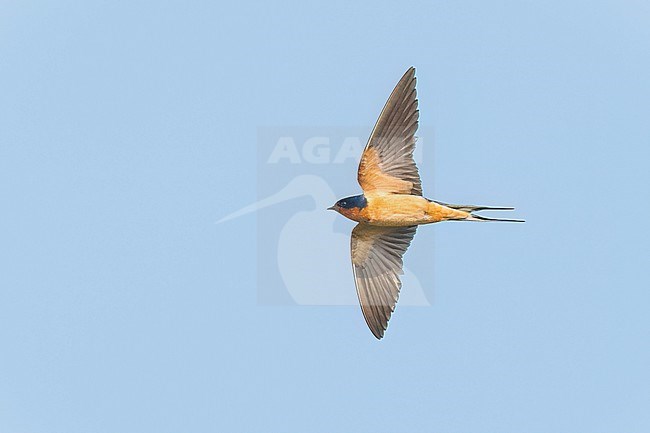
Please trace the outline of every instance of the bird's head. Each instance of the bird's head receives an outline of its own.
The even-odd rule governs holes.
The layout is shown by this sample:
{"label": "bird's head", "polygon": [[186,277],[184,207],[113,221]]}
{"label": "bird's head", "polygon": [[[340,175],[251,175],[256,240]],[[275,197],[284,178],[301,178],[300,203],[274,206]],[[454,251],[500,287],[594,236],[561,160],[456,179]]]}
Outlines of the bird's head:
{"label": "bird's head", "polygon": [[344,216],[351,219],[355,221],[360,221],[360,211],[367,206],[367,201],[364,195],[353,196],[344,198],[336,202],[332,207],[328,208],[328,210],[333,210],[338,212]]}

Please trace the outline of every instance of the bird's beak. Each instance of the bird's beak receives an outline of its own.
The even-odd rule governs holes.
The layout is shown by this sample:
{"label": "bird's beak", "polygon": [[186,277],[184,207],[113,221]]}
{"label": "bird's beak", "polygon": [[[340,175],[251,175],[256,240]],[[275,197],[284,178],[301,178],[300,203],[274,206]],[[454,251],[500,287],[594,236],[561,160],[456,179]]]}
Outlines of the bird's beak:
{"label": "bird's beak", "polygon": [[328,210],[332,210],[336,211],[336,206],[332,206],[328,208],[326,209]]}

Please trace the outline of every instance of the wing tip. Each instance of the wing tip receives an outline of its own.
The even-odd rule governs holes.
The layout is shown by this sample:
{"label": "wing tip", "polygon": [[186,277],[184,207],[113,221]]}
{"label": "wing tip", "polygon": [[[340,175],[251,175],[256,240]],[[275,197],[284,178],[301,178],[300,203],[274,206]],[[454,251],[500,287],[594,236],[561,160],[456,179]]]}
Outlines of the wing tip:
{"label": "wing tip", "polygon": [[382,327],[377,328],[370,326],[369,327],[369,328],[374,337],[378,340],[381,340],[384,336],[384,334],[386,330],[386,328],[380,328]]}
{"label": "wing tip", "polygon": [[400,82],[405,81],[406,81],[416,80],[415,73],[416,70],[414,66],[410,66],[403,75],[401,79],[400,78]]}

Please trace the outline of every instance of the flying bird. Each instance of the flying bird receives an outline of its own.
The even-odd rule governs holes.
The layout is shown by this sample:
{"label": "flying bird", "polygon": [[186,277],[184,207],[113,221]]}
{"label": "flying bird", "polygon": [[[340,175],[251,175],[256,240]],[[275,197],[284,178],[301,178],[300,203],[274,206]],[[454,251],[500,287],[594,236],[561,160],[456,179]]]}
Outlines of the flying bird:
{"label": "flying bird", "polygon": [[329,208],[358,223],[351,233],[351,256],[357,293],[363,315],[370,330],[377,339],[382,339],[396,305],[401,287],[400,277],[403,273],[403,257],[415,234],[418,225],[447,221],[495,221],[524,222],[520,220],[488,218],[474,213],[483,210],[511,210],[515,208],[449,204],[423,197],[420,177],[413,157],[419,118],[415,71],[412,66],[406,72],[395,87],[380,114],[361,157],[357,179],[364,193],[359,195],[343,198]]}

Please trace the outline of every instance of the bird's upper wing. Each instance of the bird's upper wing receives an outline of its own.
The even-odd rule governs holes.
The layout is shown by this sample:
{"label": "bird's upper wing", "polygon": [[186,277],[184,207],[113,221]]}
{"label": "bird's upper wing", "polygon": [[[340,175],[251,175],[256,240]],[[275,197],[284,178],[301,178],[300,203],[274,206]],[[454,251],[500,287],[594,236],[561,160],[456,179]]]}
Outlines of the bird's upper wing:
{"label": "bird's upper wing", "polygon": [[363,314],[367,324],[376,338],[381,339],[384,334],[398,298],[401,285],[399,275],[403,274],[402,267],[403,263],[402,258],[415,234],[417,226],[401,227],[381,227],[360,223],[353,229],[351,239],[351,254],[357,292]]}
{"label": "bird's upper wing", "polygon": [[414,135],[418,127],[419,112],[416,91],[415,69],[411,66],[402,77],[392,92],[377,121],[362,155],[358,171],[358,181],[364,191],[377,191],[400,194],[422,195],[421,181],[413,156],[415,145],[415,139]]}

